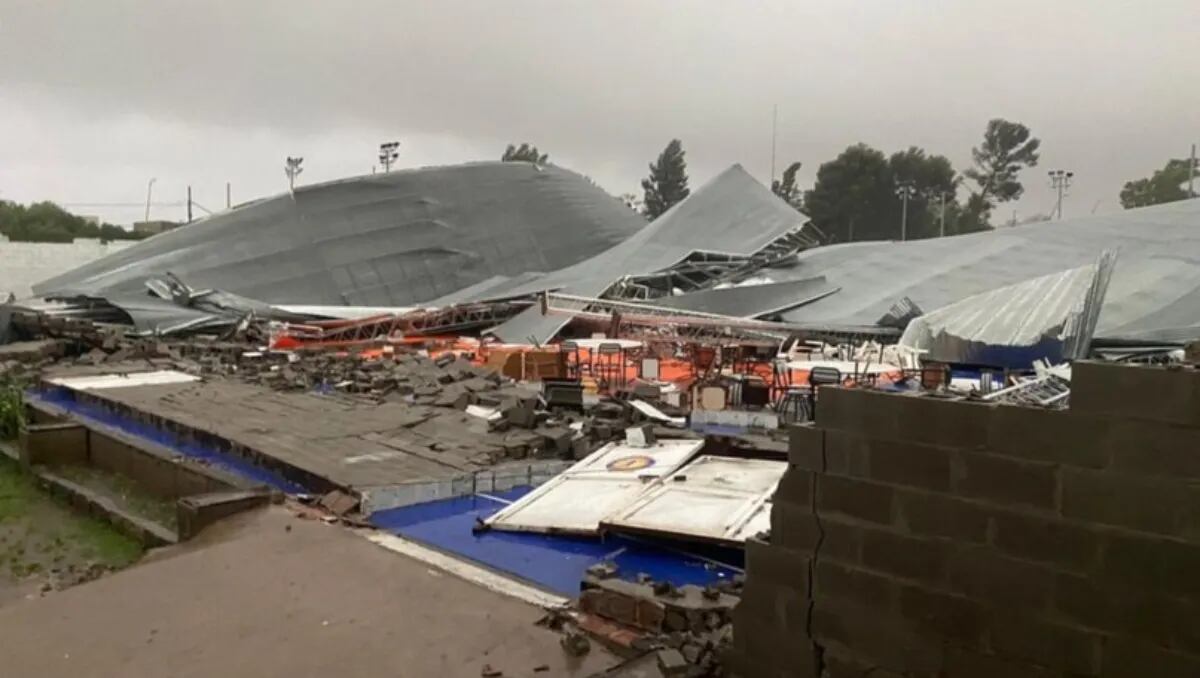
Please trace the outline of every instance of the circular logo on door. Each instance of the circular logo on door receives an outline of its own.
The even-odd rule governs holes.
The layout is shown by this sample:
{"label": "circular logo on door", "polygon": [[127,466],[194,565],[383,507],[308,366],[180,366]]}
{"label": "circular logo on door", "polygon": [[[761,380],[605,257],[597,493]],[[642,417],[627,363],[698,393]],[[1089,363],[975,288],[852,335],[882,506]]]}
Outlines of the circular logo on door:
{"label": "circular logo on door", "polygon": [[643,469],[654,465],[655,461],[652,457],[641,455],[634,455],[614,460],[607,465],[607,469],[611,471],[634,471]]}

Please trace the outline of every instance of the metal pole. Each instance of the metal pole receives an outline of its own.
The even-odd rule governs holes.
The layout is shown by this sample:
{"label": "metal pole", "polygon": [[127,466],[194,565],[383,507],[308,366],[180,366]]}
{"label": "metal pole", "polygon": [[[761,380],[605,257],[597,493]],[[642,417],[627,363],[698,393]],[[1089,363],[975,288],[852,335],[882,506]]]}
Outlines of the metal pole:
{"label": "metal pole", "polygon": [[189,184],[187,187],[187,223],[191,223],[193,221],[192,200],[192,189]]}
{"label": "metal pole", "polygon": [[771,179],[770,183],[773,187],[776,173],[776,151],[777,129],[777,115],[778,107],[776,103],[773,107],[772,134],[771,157]]}
{"label": "metal pole", "polygon": [[901,238],[902,242],[906,240],[907,212],[909,192],[906,190],[902,192],[903,207],[902,211]]}
{"label": "metal pole", "polygon": [[226,182],[226,208],[229,209],[231,208],[231,186],[230,182]]}
{"label": "metal pole", "polygon": [[940,211],[939,220],[940,224],[939,229],[939,237],[945,237],[945,192],[941,192],[939,195],[940,199]]}
{"label": "metal pole", "polygon": [[149,220],[151,202],[152,192],[152,188],[157,178],[151,178],[148,183],[147,190],[147,195],[146,199],[144,221],[148,222]]}
{"label": "metal pole", "polygon": [[1192,143],[1191,148],[1189,173],[1188,190],[1189,197],[1196,197],[1196,194],[1194,190],[1194,184],[1197,168],[1197,145]]}

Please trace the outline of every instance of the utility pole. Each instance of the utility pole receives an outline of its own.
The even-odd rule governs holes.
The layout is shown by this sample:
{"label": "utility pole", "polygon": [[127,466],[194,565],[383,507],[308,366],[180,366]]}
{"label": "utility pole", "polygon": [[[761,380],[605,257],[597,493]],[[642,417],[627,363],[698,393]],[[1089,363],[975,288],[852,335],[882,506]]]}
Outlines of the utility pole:
{"label": "utility pole", "polygon": [[192,198],[192,188],[189,184],[187,187],[187,223],[191,223],[193,221]]}
{"label": "utility pole", "polygon": [[157,178],[152,178],[148,181],[144,220],[145,222],[149,221],[151,202],[152,192],[152,188]]}
{"label": "utility pole", "polygon": [[288,177],[289,183],[289,191],[294,192],[294,183],[297,176],[302,173],[303,169],[301,165],[303,161],[303,157],[292,157],[288,156],[286,160],[285,167],[285,172]]}
{"label": "utility pole", "polygon": [[391,165],[398,159],[398,148],[400,144],[397,140],[380,144],[378,157],[380,162],[384,168],[384,172],[390,172]]}
{"label": "utility pole", "polygon": [[225,190],[226,196],[226,209],[231,209],[231,186],[230,182],[226,182]]}
{"label": "utility pole", "polygon": [[1189,169],[1188,192],[1189,197],[1196,197],[1194,186],[1197,169],[1197,145],[1193,143],[1191,146],[1190,163]]}
{"label": "utility pole", "polygon": [[773,107],[772,134],[771,151],[771,168],[770,185],[773,189],[776,175],[776,153],[777,131],[777,120],[778,106],[776,103]]}
{"label": "utility pole", "polygon": [[1074,172],[1058,169],[1060,170],[1052,170],[1048,172],[1051,182],[1051,187],[1057,190],[1056,212],[1058,221],[1062,219],[1063,209],[1063,198],[1071,184]]}
{"label": "utility pole", "polygon": [[916,193],[916,189],[911,181],[906,181],[897,183],[896,191],[896,195],[900,196],[902,200],[901,241],[906,241],[907,237],[907,217],[908,205],[910,198],[914,197]]}

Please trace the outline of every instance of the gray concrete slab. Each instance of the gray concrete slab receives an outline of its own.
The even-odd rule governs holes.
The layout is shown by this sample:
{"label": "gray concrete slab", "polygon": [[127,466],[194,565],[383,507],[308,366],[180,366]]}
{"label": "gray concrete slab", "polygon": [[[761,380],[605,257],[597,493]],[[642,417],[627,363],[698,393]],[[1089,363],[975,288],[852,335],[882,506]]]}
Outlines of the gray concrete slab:
{"label": "gray concrete slab", "polygon": [[131,676],[295,678],[299,676],[436,676],[478,678],[487,664],[507,677],[589,676],[618,662],[594,642],[590,653],[579,660],[567,656],[559,646],[559,635],[535,625],[542,611],[379,547],[344,529],[294,517],[284,507],[275,507],[239,516],[209,529],[188,545],[170,548],[123,572],[40,599],[21,601],[0,609],[3,675],[73,678]]}

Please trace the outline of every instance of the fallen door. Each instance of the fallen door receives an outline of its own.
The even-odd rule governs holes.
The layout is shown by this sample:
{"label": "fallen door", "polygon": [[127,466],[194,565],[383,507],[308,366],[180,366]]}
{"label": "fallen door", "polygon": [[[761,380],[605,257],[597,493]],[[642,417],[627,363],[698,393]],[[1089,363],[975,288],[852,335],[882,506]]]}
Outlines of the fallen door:
{"label": "fallen door", "polygon": [[497,530],[584,534],[597,534],[602,519],[633,501],[653,481],[669,474],[697,454],[704,444],[704,440],[664,440],[648,447],[635,447],[623,444],[610,443],[486,520],[485,525]]}
{"label": "fallen door", "polygon": [[771,498],[787,466],[783,461],[710,456],[701,456],[693,462],[674,471],[649,487],[635,500],[627,506],[618,508],[602,521],[602,528],[610,531],[649,533],[668,537],[738,544],[770,527]]}

